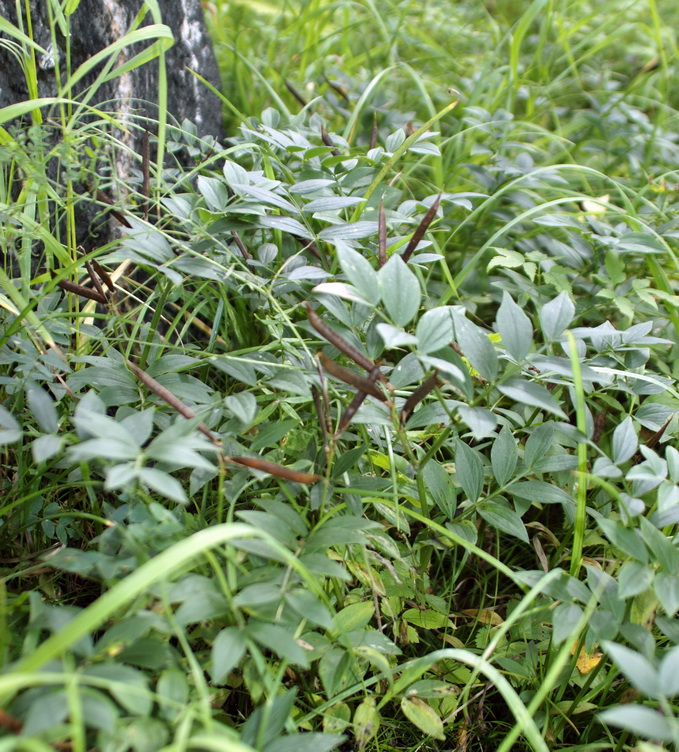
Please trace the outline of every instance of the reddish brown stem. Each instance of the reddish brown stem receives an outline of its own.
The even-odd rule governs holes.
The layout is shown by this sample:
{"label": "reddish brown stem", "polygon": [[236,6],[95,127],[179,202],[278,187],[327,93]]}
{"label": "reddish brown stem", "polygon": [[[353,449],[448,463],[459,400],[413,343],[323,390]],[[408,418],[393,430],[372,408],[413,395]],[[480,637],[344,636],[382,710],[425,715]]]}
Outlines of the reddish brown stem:
{"label": "reddish brown stem", "polygon": [[407,262],[419,243],[435,216],[441,200],[441,194],[439,194],[416,229],[402,256],[403,260]]}

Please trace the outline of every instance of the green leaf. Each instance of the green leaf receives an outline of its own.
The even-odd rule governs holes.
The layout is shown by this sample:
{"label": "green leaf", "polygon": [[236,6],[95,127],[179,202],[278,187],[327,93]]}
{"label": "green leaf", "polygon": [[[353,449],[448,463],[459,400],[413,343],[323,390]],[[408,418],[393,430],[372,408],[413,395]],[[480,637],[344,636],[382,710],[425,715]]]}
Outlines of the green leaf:
{"label": "green leaf", "polygon": [[656,595],[668,617],[673,617],[679,608],[679,577],[662,572],[657,572],[653,585]]}
{"label": "green leaf", "polygon": [[602,518],[597,518],[597,523],[611,542],[622,551],[629,556],[645,564],[648,563],[648,552],[640,536],[634,531],[626,528],[619,522]]}
{"label": "green leaf", "polygon": [[532,502],[547,504],[554,503],[571,504],[572,502],[570,495],[558,487],[543,481],[522,481],[514,484],[508,487],[507,491],[518,498],[525,499]]}
{"label": "green leaf", "polygon": [[227,409],[235,417],[240,421],[244,428],[249,427],[253,422],[257,414],[258,407],[255,395],[249,392],[239,392],[225,397],[224,402]]}
{"label": "green leaf", "polygon": [[267,215],[256,218],[259,226],[283,231],[295,236],[308,240],[312,240],[313,236],[306,227],[297,220],[287,217],[272,215]]}
{"label": "green leaf", "polygon": [[369,221],[356,221],[358,222],[345,223],[328,227],[321,231],[318,236],[320,240],[331,243],[338,241],[346,241],[362,239],[377,234],[377,222]]}
{"label": "green leaf", "polygon": [[498,530],[518,538],[526,543],[529,542],[527,531],[521,517],[511,508],[502,504],[492,501],[484,501],[477,506],[477,510],[480,516],[487,522]]}
{"label": "green leaf", "polygon": [[562,291],[557,297],[542,306],[539,313],[541,327],[545,338],[549,340],[555,340],[559,338],[562,333],[570,324],[575,314],[575,306],[566,292]]}
{"label": "green leaf", "polygon": [[462,488],[468,499],[472,502],[477,501],[481,494],[483,486],[483,463],[480,455],[478,451],[468,446],[460,440],[456,440],[455,462],[456,468],[457,478]]}
{"label": "green leaf", "polygon": [[503,487],[512,476],[518,460],[518,450],[516,442],[510,430],[506,424],[500,431],[491,448],[491,464],[494,476],[499,486]]}
{"label": "green leaf", "polygon": [[553,439],[554,427],[552,422],[547,422],[540,425],[532,431],[526,441],[524,453],[524,462],[528,468],[535,468],[536,463],[540,461],[552,445]]}
{"label": "green leaf", "polygon": [[613,461],[616,465],[620,465],[630,459],[636,453],[638,446],[638,440],[634,427],[632,418],[628,416],[614,430],[612,443]]}
{"label": "green leaf", "polygon": [[315,199],[306,204],[303,209],[306,212],[317,212],[338,211],[364,202],[365,198],[357,197],[343,196],[341,197],[334,196]]}
{"label": "green leaf", "polygon": [[125,665],[110,663],[103,663],[87,666],[82,672],[87,676],[93,676],[111,682],[109,690],[113,696],[130,714],[142,716],[150,714],[153,706],[153,699],[148,687],[148,679],[142,672]]}
{"label": "green leaf", "polygon": [[565,413],[561,408],[559,404],[547,389],[536,383],[516,377],[510,379],[497,387],[500,392],[515,401],[533,407],[543,409],[565,419],[567,417]]}
{"label": "green leaf", "polygon": [[425,466],[422,471],[426,489],[428,493],[434,501],[439,509],[451,519],[453,518],[456,508],[456,496],[450,476],[442,466],[434,460],[430,460]]}
{"label": "green leaf", "polygon": [[306,668],[308,664],[308,654],[298,643],[287,628],[277,625],[251,621],[248,625],[248,633],[258,642],[267,649],[273,650],[279,657],[292,663]]}
{"label": "green leaf", "polygon": [[403,347],[405,345],[418,345],[418,340],[416,336],[406,333],[403,329],[384,323],[377,323],[376,328],[384,343],[384,346],[388,349]]}
{"label": "green leaf", "polygon": [[187,503],[188,499],[186,494],[180,482],[169,474],[155,468],[141,468],[138,472],[138,476],[142,482],[149,486],[153,490],[171,500],[181,504]]}
{"label": "green leaf", "polygon": [[223,181],[212,177],[199,176],[197,179],[197,187],[199,192],[203,197],[209,209],[215,212],[223,212],[228,201],[228,193]]}
{"label": "green leaf", "polygon": [[377,274],[368,260],[359,252],[340,244],[337,248],[337,256],[342,270],[351,284],[356,288],[361,296],[376,306],[380,300],[380,292]]}
{"label": "green leaf", "polygon": [[662,695],[658,672],[649,660],[640,653],[620,644],[606,640],[602,643],[606,652],[610,655],[617,667],[636,689],[648,697],[656,699]]}
{"label": "green leaf", "polygon": [[505,290],[502,302],[498,310],[495,325],[502,338],[502,344],[514,359],[519,362],[525,359],[531,348],[533,337],[533,330],[531,321],[523,311]]}
{"label": "green leaf", "polygon": [[482,377],[491,382],[495,381],[498,373],[498,359],[495,349],[486,332],[471,322],[462,315],[456,312],[455,317],[455,336],[464,356],[468,359],[470,364]]}
{"label": "green leaf", "polygon": [[415,608],[405,610],[400,617],[405,621],[415,626],[426,629],[436,629],[453,626],[451,620],[445,615],[432,610],[422,610]]}
{"label": "green leaf", "polygon": [[22,437],[22,432],[18,423],[8,410],[7,410],[0,404],[0,445],[9,444],[17,441]]}
{"label": "green leaf", "polygon": [[419,308],[421,299],[421,293],[419,281],[415,275],[399,255],[392,255],[385,265],[378,271],[378,277],[382,300],[389,316],[396,326],[405,326],[414,318]]}
{"label": "green leaf", "polygon": [[246,650],[247,641],[244,633],[236,627],[227,627],[219,632],[213,642],[211,654],[211,672],[212,682],[217,685],[224,684],[229,674],[238,664]]}
{"label": "green leaf", "polygon": [[288,435],[291,430],[299,425],[298,421],[292,419],[269,423],[261,430],[254,439],[250,447],[252,451],[256,452],[275,444]]}
{"label": "green leaf", "polygon": [[443,731],[443,722],[433,708],[424,700],[417,697],[405,696],[401,701],[401,708],[405,716],[424,733],[436,739],[445,740],[445,735]]}
{"label": "green leaf", "polygon": [[618,575],[619,589],[619,597],[625,599],[643,593],[651,587],[654,577],[654,573],[651,568],[637,561],[628,561],[622,567]]}
{"label": "green leaf", "polygon": [[675,646],[664,655],[660,664],[658,673],[660,681],[660,687],[664,695],[669,698],[679,695],[679,646]]}
{"label": "green leaf", "polygon": [[364,749],[370,739],[374,737],[379,729],[380,725],[380,715],[375,706],[375,699],[371,696],[366,696],[361,704],[355,709],[353,720],[354,732],[354,736],[360,750]]}
{"label": "green leaf", "polygon": [[332,622],[332,631],[337,634],[342,634],[366,627],[374,615],[374,606],[372,602],[368,601],[356,602],[345,607],[334,616]]}
{"label": "green leaf", "polygon": [[425,354],[433,353],[450,344],[454,338],[454,330],[452,308],[448,306],[443,306],[426,311],[420,318],[417,325],[416,332],[419,352]]}
{"label": "green leaf", "polygon": [[457,405],[457,412],[464,422],[471,430],[473,438],[477,440],[493,435],[497,426],[497,420],[492,412],[486,408],[463,405]]}
{"label": "green leaf", "polygon": [[[156,687],[156,692],[161,698],[160,706],[162,715],[169,720],[173,720],[179,717],[183,707],[187,704],[189,697],[189,685],[187,679],[186,673],[177,667],[173,666],[164,670],[159,677]],[[167,704],[162,702],[163,699],[169,700]]]}
{"label": "green leaf", "polygon": [[583,613],[582,609],[577,605],[570,603],[562,603],[555,608],[552,621],[553,625],[553,640],[557,646],[569,639],[575,639],[574,631]]}
{"label": "green leaf", "polygon": [[37,438],[31,445],[31,449],[34,462],[39,463],[49,460],[60,452],[64,441],[61,437],[52,435],[44,435]]}
{"label": "green leaf", "polygon": [[58,415],[52,398],[47,391],[41,388],[38,384],[33,381],[28,381],[26,389],[26,399],[30,410],[42,430],[46,433],[56,433],[58,429]]}
{"label": "green leaf", "polygon": [[608,709],[599,714],[598,718],[606,724],[622,728],[640,736],[669,742],[674,739],[673,729],[668,720],[659,712],[648,707],[631,703]]}
{"label": "green leaf", "polygon": [[317,732],[307,732],[291,734],[277,739],[266,746],[266,752],[328,752],[338,747],[345,738],[344,736]]}

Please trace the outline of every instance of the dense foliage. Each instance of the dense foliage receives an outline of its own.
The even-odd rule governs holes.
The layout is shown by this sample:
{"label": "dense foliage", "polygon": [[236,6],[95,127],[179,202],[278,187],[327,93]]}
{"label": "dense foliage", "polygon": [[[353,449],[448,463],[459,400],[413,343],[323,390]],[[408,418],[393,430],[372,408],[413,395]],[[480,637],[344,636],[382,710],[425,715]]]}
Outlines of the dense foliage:
{"label": "dense foliage", "polygon": [[[674,6],[534,0],[531,4],[304,0],[275,5],[234,2],[207,7],[223,69],[229,139],[223,145],[186,123],[151,124],[154,161],[135,154],[134,179],[123,184],[109,168],[120,145],[114,119],[69,97],[0,109],[0,213],[3,265],[0,271],[0,662],[0,749],[126,751],[457,750],[679,748],[679,537],[679,373],[678,140],[672,79],[677,73]],[[118,239],[85,255],[74,242],[78,213],[94,202],[119,229]],[[31,79],[30,37],[2,22]],[[162,57],[164,32],[158,24],[147,33],[148,58]],[[49,2],[64,24],[78,3]]]}

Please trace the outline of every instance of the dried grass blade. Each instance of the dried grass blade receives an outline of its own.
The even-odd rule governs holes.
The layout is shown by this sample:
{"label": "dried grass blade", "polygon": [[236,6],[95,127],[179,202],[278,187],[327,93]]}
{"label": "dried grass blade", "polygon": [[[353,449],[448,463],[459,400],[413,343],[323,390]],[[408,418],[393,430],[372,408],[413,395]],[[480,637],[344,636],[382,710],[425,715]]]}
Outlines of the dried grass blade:
{"label": "dried grass blade", "polygon": [[[129,360],[125,360],[128,366],[141,382],[145,384],[149,389],[166,402],[185,418],[190,419],[196,417],[195,413],[163,386],[152,377]],[[209,429],[201,422],[197,428],[216,446],[221,446],[221,443]]]}
{"label": "dried grass blade", "polygon": [[387,398],[377,387],[372,379],[363,377],[355,372],[336,363],[324,354],[319,352],[318,357],[325,370],[333,376],[347,384],[355,387],[360,391],[370,395],[381,401],[386,402]]}
{"label": "dried grass blade", "polygon": [[90,262],[86,260],[85,265],[89,275],[96,290],[101,296],[105,300],[107,300],[107,296],[102,286],[99,278]]}
{"label": "dried grass blade", "polygon": [[229,461],[255,469],[280,478],[304,484],[311,484],[322,480],[322,476],[313,474],[300,472],[257,457],[236,456],[228,458]]}
{"label": "dried grass blade", "polygon": [[288,90],[297,101],[302,107],[306,107],[308,103],[295,87],[287,81],[285,81],[285,85]]}
{"label": "dried grass blade", "polygon": [[333,149],[331,153],[335,156],[339,156],[340,152],[335,146],[332,140],[327,132],[323,126],[321,126],[321,137],[324,143],[328,146],[333,147]]}
{"label": "dried grass blade", "polygon": [[377,118],[377,114],[378,113],[374,112],[373,124],[371,132],[370,140],[370,144],[369,148],[372,149],[376,148],[378,133]]}
{"label": "dried grass blade", "polygon": [[305,300],[304,304],[307,310],[309,321],[314,329],[325,339],[329,342],[358,365],[368,371],[372,371],[375,367],[375,363],[364,355],[328,325],[321,318],[313,309],[309,303]]}
{"label": "dried grass blade", "polygon": [[436,371],[421,384],[407,399],[400,413],[400,421],[405,424],[416,406],[431,392],[438,386],[439,382],[438,378],[438,374]]}
{"label": "dried grass blade", "polygon": [[407,262],[434,218],[439,207],[442,194],[440,192],[436,199],[416,229],[402,256],[404,262]]}
{"label": "dried grass blade", "polygon": [[114,283],[106,270],[95,260],[93,260],[92,263],[94,269],[97,273],[101,279],[111,292],[115,292],[115,287]]}
{"label": "dried grass blade", "polygon": [[[66,291],[97,302],[99,303],[106,304],[107,300],[105,296],[101,295],[95,290],[93,290],[83,285],[73,283],[67,280],[60,280],[56,282],[57,286]],[[54,271],[51,272],[53,278],[55,275]]]}

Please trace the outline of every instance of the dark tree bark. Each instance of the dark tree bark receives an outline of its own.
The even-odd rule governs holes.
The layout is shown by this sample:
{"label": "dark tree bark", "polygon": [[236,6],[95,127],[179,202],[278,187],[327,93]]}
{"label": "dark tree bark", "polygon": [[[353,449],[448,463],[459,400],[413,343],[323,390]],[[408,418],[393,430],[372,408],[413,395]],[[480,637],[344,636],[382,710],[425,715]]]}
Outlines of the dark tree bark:
{"label": "dark tree bark", "polygon": [[[163,23],[171,28],[175,42],[165,53],[166,59],[169,122],[187,119],[195,124],[199,136],[223,137],[220,99],[188,70],[194,70],[215,86],[219,87],[219,71],[207,32],[200,0],[158,0]],[[30,0],[32,39],[51,54],[37,54],[38,95],[44,98],[57,96],[55,56],[64,80],[68,46],[71,72],[107,46],[126,35],[143,5],[142,0],[82,0],[70,19],[70,38],[58,36],[55,55],[50,30],[48,0]],[[88,104],[116,114],[118,122],[131,122],[140,115],[156,121],[159,73],[156,59],[102,85]],[[29,96],[24,75],[19,61],[8,45],[0,43],[0,107],[27,100]],[[103,227],[98,228],[98,239],[92,238],[90,222],[99,209],[82,202],[79,209],[78,242],[87,250],[110,239],[110,231]],[[112,180],[126,181],[139,164],[125,149],[118,149],[114,156]],[[116,135],[128,149],[137,154],[142,153],[143,128],[136,127],[118,131]],[[17,20],[15,0],[0,0],[0,16],[26,29],[26,18]],[[146,42],[123,48],[114,66],[123,65],[150,43]],[[77,83],[70,97],[75,100],[96,78],[101,66]],[[141,26],[155,23],[149,11]],[[56,173],[53,164],[49,175],[54,180]],[[152,123],[149,129],[154,136],[155,130]]]}

